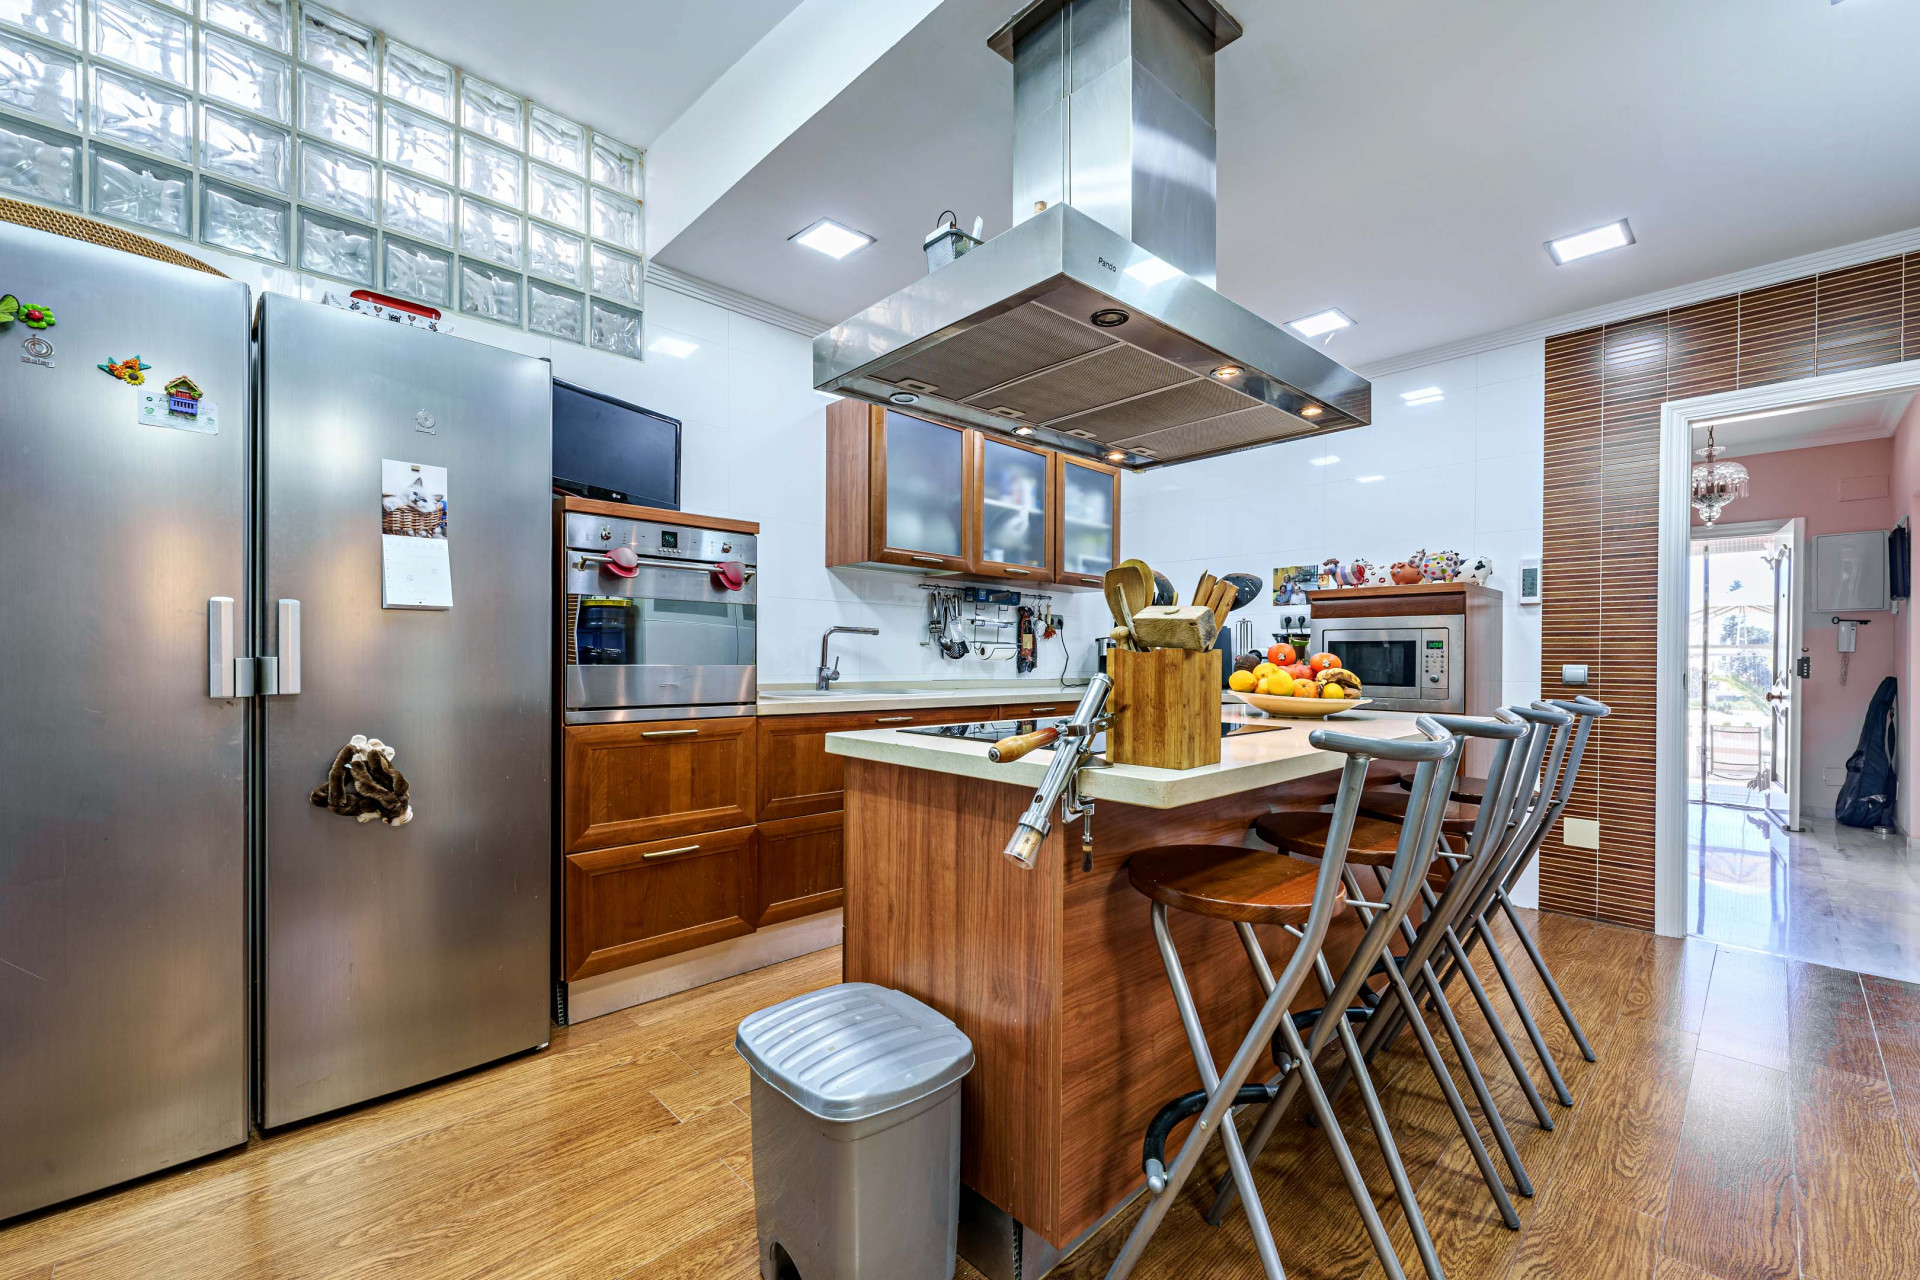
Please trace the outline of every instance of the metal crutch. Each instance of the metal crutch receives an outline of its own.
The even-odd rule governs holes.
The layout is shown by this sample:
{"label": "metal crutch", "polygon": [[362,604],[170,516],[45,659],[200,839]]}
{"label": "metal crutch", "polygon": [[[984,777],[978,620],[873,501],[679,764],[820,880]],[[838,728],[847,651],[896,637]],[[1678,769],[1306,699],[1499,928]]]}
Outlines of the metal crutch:
{"label": "metal crutch", "polygon": [[[1170,1167],[1147,1167],[1150,1201],[1109,1271],[1107,1280],[1126,1280],[1199,1160],[1210,1135],[1226,1123],[1243,1085],[1279,1034],[1294,1064],[1269,1109],[1283,1109],[1303,1082],[1371,1239],[1390,1280],[1404,1280],[1404,1274],[1311,1064],[1311,1058],[1287,1010],[1311,969],[1342,896],[1340,874],[1371,755],[1416,764],[1416,784],[1431,787],[1435,763],[1452,757],[1456,748],[1450,735],[1426,716],[1416,721],[1425,742],[1385,742],[1319,729],[1308,738],[1315,748],[1349,755],[1334,806],[1326,856],[1322,861],[1307,921],[1296,948],[1234,1056],[1207,1091],[1207,1101]],[[1190,1001],[1179,1011],[1191,1041],[1206,1042]],[[1261,1257],[1269,1280],[1284,1280],[1277,1258]],[[1250,1218],[1265,1219],[1255,1193],[1243,1197]],[[1172,957],[1177,972],[1177,958],[1169,940],[1162,958]],[[1324,1045],[1324,1028],[1316,1027],[1315,1040]],[[1249,1175],[1244,1190],[1254,1191]]]}

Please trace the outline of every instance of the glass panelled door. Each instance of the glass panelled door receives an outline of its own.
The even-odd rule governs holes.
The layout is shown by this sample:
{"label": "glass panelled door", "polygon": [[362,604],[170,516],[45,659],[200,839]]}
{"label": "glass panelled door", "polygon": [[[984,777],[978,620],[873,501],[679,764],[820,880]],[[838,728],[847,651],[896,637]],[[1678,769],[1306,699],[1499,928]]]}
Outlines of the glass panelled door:
{"label": "glass panelled door", "polygon": [[1060,564],[1058,575],[1062,581],[1085,579],[1085,585],[1098,585],[1102,575],[1116,564],[1118,537],[1118,473],[1064,456],[1060,456],[1061,488],[1058,498]]}
{"label": "glass panelled door", "polygon": [[1019,578],[1044,578],[1049,576],[1049,454],[981,436],[980,536],[976,570]]}
{"label": "glass panelled door", "polygon": [[1765,696],[1771,710],[1771,731],[1769,746],[1769,773],[1765,804],[1771,814],[1790,829],[1798,825],[1791,794],[1796,766],[1792,728],[1795,647],[1800,628],[1788,625],[1793,616],[1793,581],[1794,567],[1789,530],[1776,537],[1767,554],[1773,570],[1773,618],[1771,656],[1771,686]]}
{"label": "glass panelled door", "polygon": [[884,509],[877,514],[883,533],[881,560],[930,568],[965,569],[964,521],[967,468],[967,433],[962,429],[940,425],[888,410],[884,415]]}

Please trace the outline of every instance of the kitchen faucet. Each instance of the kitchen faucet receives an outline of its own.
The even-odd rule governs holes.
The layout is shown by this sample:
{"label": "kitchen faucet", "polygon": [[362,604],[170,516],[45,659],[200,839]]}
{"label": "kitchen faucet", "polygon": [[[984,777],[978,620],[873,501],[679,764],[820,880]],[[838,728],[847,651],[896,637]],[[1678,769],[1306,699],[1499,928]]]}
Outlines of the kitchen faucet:
{"label": "kitchen faucet", "polygon": [[833,665],[829,667],[828,647],[831,636],[836,633],[878,635],[879,629],[872,627],[858,627],[832,626],[823,633],[821,648],[820,663],[817,673],[816,691],[826,691],[830,689],[831,682],[840,678],[837,656],[832,661]]}

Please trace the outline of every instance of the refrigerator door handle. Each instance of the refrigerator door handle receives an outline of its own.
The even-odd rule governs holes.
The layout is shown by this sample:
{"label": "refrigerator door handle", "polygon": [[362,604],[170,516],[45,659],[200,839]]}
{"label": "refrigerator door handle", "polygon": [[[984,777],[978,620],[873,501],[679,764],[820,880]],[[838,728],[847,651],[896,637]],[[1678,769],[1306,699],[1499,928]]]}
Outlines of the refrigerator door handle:
{"label": "refrigerator door handle", "polygon": [[279,599],[277,603],[277,634],[278,654],[276,658],[263,660],[262,667],[271,666],[272,683],[261,692],[276,695],[295,695],[301,693],[301,602],[296,599]]}
{"label": "refrigerator door handle", "polygon": [[209,598],[207,607],[208,645],[208,697],[216,699],[228,699],[241,696],[239,668],[235,656],[235,603],[232,597],[218,596]]}

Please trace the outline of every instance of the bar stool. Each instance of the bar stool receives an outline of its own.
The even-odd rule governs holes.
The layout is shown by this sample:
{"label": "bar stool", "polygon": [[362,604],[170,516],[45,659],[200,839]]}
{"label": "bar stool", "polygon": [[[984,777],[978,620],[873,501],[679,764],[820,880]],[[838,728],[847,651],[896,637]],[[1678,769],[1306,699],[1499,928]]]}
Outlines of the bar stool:
{"label": "bar stool", "polygon": [[[1583,1057],[1593,1063],[1597,1056],[1509,894],[1536,856],[1547,835],[1559,821],[1570,798],[1593,724],[1612,713],[1608,705],[1583,695],[1570,700],[1555,700],[1515,711],[1524,718],[1555,725],[1554,759],[1545,775],[1536,802],[1537,816],[1530,824],[1530,838],[1516,848],[1503,872],[1489,885],[1473,909],[1473,930],[1467,939],[1469,953],[1475,939],[1482,941],[1512,991],[1515,987],[1505,970],[1505,962],[1487,927],[1487,916],[1497,904],[1515,931]],[[1457,961],[1440,975],[1443,983],[1449,982],[1461,963]],[[1529,1029],[1539,1049],[1545,1050],[1536,1028]],[[1558,1084],[1558,1070],[1550,1068]]]}
{"label": "bar stool", "polygon": [[[1309,735],[1314,748],[1347,754],[1323,856],[1317,868],[1238,847],[1184,846],[1136,853],[1128,868],[1133,885],[1150,899],[1154,933],[1204,1091],[1204,1102],[1191,1094],[1167,1104],[1149,1127],[1144,1161],[1151,1200],[1108,1273],[1108,1280],[1125,1280],[1217,1131],[1225,1147],[1231,1180],[1239,1194],[1267,1280],[1285,1278],[1231,1107],[1261,1101],[1277,1119],[1303,1085],[1389,1280],[1405,1276],[1313,1065],[1316,1055],[1337,1035],[1347,1055],[1430,1276],[1442,1280],[1438,1262],[1346,1016],[1319,1017],[1305,1041],[1288,1009],[1311,971],[1328,990],[1325,1008],[1344,1011],[1388,940],[1395,916],[1409,910],[1437,837],[1438,809],[1457,761],[1458,741],[1430,717],[1419,718],[1420,742],[1378,740],[1321,729]],[[1322,950],[1329,925],[1347,899],[1343,886],[1346,851],[1370,761],[1376,758],[1416,764],[1413,792],[1422,821],[1405,826],[1400,852],[1388,880],[1386,899],[1340,983],[1333,982]],[[1232,922],[1267,998],[1224,1071],[1216,1067],[1168,926],[1168,912],[1174,908]],[[1277,923],[1298,941],[1281,974],[1274,976],[1253,926]],[[1163,1159],[1167,1132],[1187,1114],[1198,1117],[1170,1166]],[[1261,1056],[1276,1049],[1281,1074],[1264,1085],[1246,1085]]]}
{"label": "bar stool", "polygon": [[[1519,769],[1508,770],[1515,744],[1527,734],[1520,719],[1507,714],[1494,721],[1435,716],[1437,722],[1458,737],[1473,736],[1494,740],[1494,753],[1489,775],[1496,803],[1479,805],[1466,835],[1465,853],[1454,855],[1443,838],[1438,840],[1440,854],[1456,863],[1451,874],[1436,867],[1419,887],[1427,912],[1417,931],[1404,914],[1396,925],[1408,946],[1404,957],[1385,947],[1367,976],[1386,976],[1389,986],[1379,1006],[1365,1012],[1365,1032],[1360,1041],[1361,1056],[1368,1060],[1385,1016],[1414,1004],[1413,985],[1438,990],[1430,960],[1447,924],[1467,901],[1470,888],[1495,865],[1511,833],[1510,817]],[[1422,1051],[1506,1225],[1518,1229],[1518,1217],[1436,1044],[1422,1019],[1412,1021]],[[1532,1195],[1532,1184],[1453,1012],[1441,994],[1435,1002],[1445,1030],[1521,1194]],[[1384,866],[1390,842],[1404,836],[1404,825],[1377,818],[1363,819],[1349,845],[1343,877],[1351,903],[1365,925],[1373,925],[1375,909],[1365,902],[1352,871],[1352,865]],[[1299,857],[1322,857],[1327,828],[1302,820],[1310,815],[1269,814],[1252,824],[1256,835]],[[1247,1147],[1256,1157],[1275,1128],[1277,1114],[1262,1117]],[[1216,1225],[1233,1199],[1233,1188],[1223,1181],[1208,1216]],[[1482,990],[1480,1007],[1500,1038],[1505,1033]],[[1337,1099],[1350,1067],[1342,1067],[1328,1093]],[[1436,895],[1431,881],[1440,877],[1442,892]],[[1411,794],[1393,791],[1393,802]]]}

